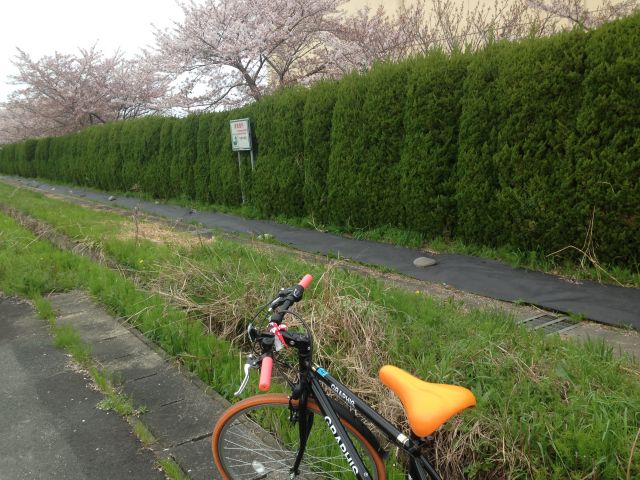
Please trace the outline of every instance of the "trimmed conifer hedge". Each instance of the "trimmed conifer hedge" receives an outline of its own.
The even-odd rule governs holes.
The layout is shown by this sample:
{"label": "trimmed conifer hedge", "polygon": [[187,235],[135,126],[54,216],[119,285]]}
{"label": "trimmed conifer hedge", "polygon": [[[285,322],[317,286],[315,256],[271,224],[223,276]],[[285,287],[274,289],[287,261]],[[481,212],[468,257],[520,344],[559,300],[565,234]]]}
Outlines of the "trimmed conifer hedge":
{"label": "trimmed conifer hedge", "polygon": [[578,32],[537,41],[528,41],[517,44],[503,44],[474,57],[470,64],[465,84],[460,129],[458,172],[458,234],[468,242],[495,246],[508,244],[529,250],[555,248],[578,243],[584,227],[578,221],[576,191],[574,178],[575,162],[570,152],[576,139],[576,119],[582,96],[582,88],[585,36]]}
{"label": "trimmed conifer hedge", "polygon": [[[315,220],[355,228],[372,228],[389,225],[420,232],[427,237],[459,238],[468,243],[551,252],[570,245],[582,247],[587,239],[601,261],[636,267],[640,261],[640,48],[640,14],[586,33],[577,31],[542,39],[498,43],[474,54],[445,55],[437,52],[399,64],[377,64],[368,74],[351,74],[336,82],[321,82],[308,89],[291,88],[234,111],[192,115],[185,118],[152,117],[95,126],[64,137],[29,140],[0,148],[0,172],[25,176],[37,176],[110,190],[139,191],[160,198],[178,198],[232,206],[253,205],[265,216],[312,216]],[[255,149],[255,172],[251,168],[249,153],[231,151],[229,120],[250,118]]]}
{"label": "trimmed conifer hedge", "polygon": [[307,94],[303,115],[304,157],[304,175],[303,194],[305,205],[305,213],[313,218],[325,222],[328,218],[328,190],[327,179],[332,146],[331,137],[333,113],[336,101],[338,84],[334,82],[319,82],[310,89]]}
{"label": "trimmed conifer hedge", "polygon": [[402,209],[402,227],[414,231],[427,232],[432,237],[450,238],[456,225],[456,180],[455,169],[458,152],[458,141],[463,87],[470,56],[457,54],[451,56],[435,53],[412,63],[410,70],[407,88],[407,100],[404,112],[404,128],[405,132],[398,169],[399,186],[398,191],[398,200]]}
{"label": "trimmed conifer hedge", "polygon": [[572,152],[576,162],[575,181],[580,207],[580,225],[587,225],[593,216],[593,240],[596,253],[602,258],[615,263],[640,262],[640,14],[623,21],[608,24],[593,32],[586,43],[586,68],[583,83],[582,105],[577,117],[578,139]]}

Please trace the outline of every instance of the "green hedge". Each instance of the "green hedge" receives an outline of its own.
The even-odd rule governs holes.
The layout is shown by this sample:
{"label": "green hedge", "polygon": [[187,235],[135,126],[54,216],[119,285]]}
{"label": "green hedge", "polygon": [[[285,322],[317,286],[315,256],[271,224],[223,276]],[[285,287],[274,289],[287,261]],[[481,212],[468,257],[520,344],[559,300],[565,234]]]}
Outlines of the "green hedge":
{"label": "green hedge", "polygon": [[529,250],[542,249],[555,249],[578,242],[577,203],[574,175],[575,163],[571,151],[576,140],[576,113],[580,108],[585,36],[575,32],[542,40],[500,45],[474,57],[470,64],[465,82],[460,128],[457,189],[459,218],[457,234],[468,242],[495,246],[509,244]]}
{"label": "green hedge", "polygon": [[406,97],[407,64],[379,64],[374,67],[368,75],[352,75],[340,81],[332,122],[332,147],[329,159],[328,180],[328,219],[334,223],[359,228],[371,228],[388,224],[397,225],[400,218],[401,204],[397,201],[399,189],[398,168],[404,134],[404,108]]}
{"label": "green hedge", "polygon": [[[304,182],[304,172],[303,168],[304,154],[303,129],[303,115],[306,91],[298,88],[287,90],[266,98],[248,108],[247,117],[254,117],[258,158],[253,175],[251,202],[266,216],[275,216],[281,214],[288,216],[301,216],[304,212],[303,186]],[[251,168],[249,162],[247,169]],[[245,158],[249,153],[244,153]]]}
{"label": "green hedge", "polygon": [[211,133],[212,119],[210,115],[203,115],[198,118],[198,126],[196,144],[196,158],[193,166],[194,192],[196,200],[202,203],[209,203],[213,200],[210,190],[210,151],[209,138]]}
{"label": "green hedge", "polygon": [[241,193],[239,172],[236,154],[231,151],[231,139],[229,127],[229,119],[236,118],[241,118],[226,113],[222,113],[214,116],[211,120],[211,130],[209,140],[210,162],[210,190],[213,202],[217,204],[236,206],[241,204]]}
{"label": "green hedge", "polygon": [[431,237],[450,237],[456,224],[456,203],[455,199],[456,185],[455,169],[458,151],[458,135],[461,110],[461,98],[469,60],[467,56],[459,55],[447,56],[437,53],[415,61],[409,73],[407,91],[407,100],[404,115],[405,134],[400,157],[398,199],[402,208],[402,226],[410,230],[428,232]]}
{"label": "green hedge", "polygon": [[[91,127],[64,137],[23,141],[0,149],[0,172],[28,176],[37,176],[111,190],[140,191],[159,198],[177,198],[233,206],[246,203],[267,216],[312,216],[314,220],[354,228],[397,227],[419,232],[427,238],[459,238],[470,244],[511,247],[548,253],[570,245],[582,248],[591,230],[591,246],[601,261],[637,268],[640,258],[640,53],[640,14],[587,33],[575,31],[544,39],[496,43],[475,54],[445,55],[437,52],[399,64],[377,64],[368,74],[351,74],[336,82],[321,82],[308,89],[291,88],[239,109],[178,118],[152,117]],[[249,154],[230,151],[229,120],[250,117],[255,148],[255,172],[251,168]]]}
{"label": "green hedge", "polygon": [[304,175],[303,194],[305,205],[305,213],[315,219],[322,221],[327,221],[328,215],[328,190],[327,179],[332,145],[331,140],[333,110],[336,102],[336,96],[337,82],[320,82],[308,91],[303,114],[304,156]]}
{"label": "green hedge", "polygon": [[332,120],[332,143],[327,176],[328,192],[328,220],[339,225],[358,225],[361,213],[366,212],[368,207],[362,195],[364,187],[362,183],[363,178],[359,174],[366,159],[365,154],[366,150],[365,139],[363,132],[364,117],[363,108],[368,86],[367,77],[353,74],[342,79],[339,85]]}
{"label": "green hedge", "polygon": [[583,83],[582,106],[577,118],[579,139],[575,146],[577,195],[581,206],[579,222],[584,234],[594,212],[593,239],[596,252],[602,259],[622,263],[635,259],[636,265],[640,260],[640,14],[624,21],[612,23],[594,31],[586,45],[586,73]]}

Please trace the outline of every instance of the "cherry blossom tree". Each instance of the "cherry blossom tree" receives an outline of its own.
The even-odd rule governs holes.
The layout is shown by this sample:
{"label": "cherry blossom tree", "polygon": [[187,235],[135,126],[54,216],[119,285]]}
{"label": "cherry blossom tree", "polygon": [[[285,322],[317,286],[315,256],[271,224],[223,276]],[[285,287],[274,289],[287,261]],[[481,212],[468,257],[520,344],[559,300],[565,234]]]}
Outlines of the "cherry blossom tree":
{"label": "cherry blossom tree", "polygon": [[412,5],[408,6],[402,3],[396,12],[388,12],[382,4],[374,10],[367,6],[353,14],[334,20],[330,36],[325,37],[324,59],[329,71],[338,76],[352,70],[366,70],[376,61],[382,60],[389,61],[400,61],[416,51],[415,47],[419,35],[426,32],[421,31],[422,23],[425,15],[424,2],[416,2]]}
{"label": "cherry blossom tree", "polygon": [[132,59],[125,59],[121,51],[107,57],[95,47],[88,49],[80,49],[77,55],[57,53],[36,60],[20,49],[14,61],[19,73],[11,77],[17,88],[2,107],[0,126],[4,136],[15,139],[51,135],[59,135],[79,130],[87,125],[148,114],[160,108],[167,89],[167,83],[158,76],[148,54],[143,53]]}
{"label": "cherry blossom tree", "polygon": [[604,0],[597,8],[589,9],[586,4],[585,0],[528,0],[528,3],[531,8],[541,11],[546,12],[556,18],[562,19],[568,22],[568,27],[577,26],[586,30],[590,30],[606,22],[627,16],[640,8],[640,1],[636,0],[622,0],[618,1]]}
{"label": "cherry blossom tree", "polygon": [[417,53],[425,53],[435,48],[448,52],[478,50],[493,41],[543,36],[568,28],[592,29],[604,22],[628,15],[639,8],[640,0],[605,0],[597,9],[589,11],[584,0],[497,0],[472,6],[458,0],[414,0],[400,5],[396,11],[365,8],[353,14],[344,13],[347,0],[200,0],[181,3],[184,19],[175,23],[171,29],[155,31],[156,45],[152,53],[144,51],[130,60],[121,52],[105,55],[95,47],[80,50],[77,54],[56,54],[35,60],[19,49],[14,63],[20,72],[11,78],[17,88],[0,108],[0,142],[72,132],[91,124],[180,109],[215,109],[239,106],[287,85],[307,84],[324,77],[338,78],[351,70],[363,71],[379,60],[397,61]]}
{"label": "cherry blossom tree", "polygon": [[0,105],[0,145],[12,143],[33,136],[43,136],[40,134],[31,135],[31,131],[42,131],[39,129],[34,129],[35,125],[31,126],[32,122],[29,121],[29,113],[20,109],[12,110],[4,105]]}
{"label": "cherry blossom tree", "polygon": [[377,60],[396,61],[416,53],[424,53],[436,47],[446,52],[478,50],[493,41],[545,36],[566,27],[566,19],[574,17],[586,26],[629,13],[639,0],[604,0],[618,3],[604,9],[609,13],[597,17],[588,15],[584,6],[577,15],[571,14],[572,6],[584,0],[496,0],[471,6],[457,0],[416,0],[402,4],[396,11],[389,12],[381,5],[376,10],[366,7],[351,16],[340,10],[346,0],[203,0],[200,4],[193,1],[181,4],[185,19],[175,23],[172,29],[156,32],[158,68],[173,82],[173,91],[168,103],[186,108],[209,109],[232,107],[254,100],[285,85],[309,83],[323,77],[338,77],[351,70],[366,70]]}
{"label": "cherry blossom tree", "polygon": [[220,106],[234,106],[244,103],[249,99],[257,100],[267,92],[288,84],[309,82],[323,74],[326,67],[319,59],[331,27],[330,18],[345,0],[206,0],[200,4],[192,2],[180,4],[185,18],[166,30],[156,30],[158,68],[172,80],[174,85],[173,102],[185,108],[214,108]]}
{"label": "cherry blossom tree", "polygon": [[414,38],[412,53],[419,52],[425,53],[434,48],[440,49],[446,52],[461,51],[475,51],[494,41],[505,40],[515,40],[526,37],[538,37],[548,35],[557,30],[557,22],[552,14],[530,8],[525,0],[495,0],[491,3],[468,4],[454,0],[419,0],[413,3],[413,9],[400,8],[399,13],[412,19],[409,28],[404,27]]}

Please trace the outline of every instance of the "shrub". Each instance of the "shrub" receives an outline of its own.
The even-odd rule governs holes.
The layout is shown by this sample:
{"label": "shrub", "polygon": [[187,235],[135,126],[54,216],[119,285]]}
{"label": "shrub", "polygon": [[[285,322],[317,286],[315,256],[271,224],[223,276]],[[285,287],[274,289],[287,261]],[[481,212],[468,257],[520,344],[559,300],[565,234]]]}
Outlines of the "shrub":
{"label": "shrub", "polygon": [[204,203],[210,203],[212,199],[209,186],[210,182],[210,166],[209,139],[212,116],[211,114],[203,114],[198,116],[198,126],[196,144],[196,155],[195,162],[193,166],[193,171],[195,198],[198,201]]}
{"label": "shrub", "polygon": [[282,214],[288,216],[302,216],[304,209],[303,189],[304,175],[303,165],[304,159],[303,123],[303,114],[305,102],[305,90],[292,88],[262,99],[251,107],[254,116],[255,133],[258,155],[251,187],[252,197],[250,201],[266,216]]}
{"label": "shrub", "polygon": [[468,57],[456,54],[450,57],[438,52],[413,61],[408,77],[407,96],[404,117],[405,132],[400,162],[398,166],[399,174],[398,202],[402,209],[401,219],[403,227],[415,231],[423,232],[429,239],[440,236],[449,237],[456,223],[455,180],[454,172],[458,150],[458,136],[462,89],[467,70]]}
{"label": "shrub", "polygon": [[309,91],[306,98],[303,114],[304,162],[304,175],[303,194],[306,214],[325,222],[328,217],[327,207],[328,197],[328,189],[327,180],[330,156],[332,147],[331,138],[333,109],[336,101],[336,91],[338,84],[334,82],[321,82],[316,84]]}
{"label": "shrub", "polygon": [[226,113],[218,113],[213,116],[211,120],[209,143],[209,148],[211,160],[210,177],[210,191],[214,203],[225,205],[236,206],[241,204],[242,200],[237,158],[236,153],[231,151],[231,140],[229,122],[232,114]]}
{"label": "shrub", "polygon": [[586,43],[586,72],[582,105],[578,115],[579,143],[575,148],[576,164],[576,178],[580,208],[578,212],[582,238],[586,238],[592,214],[594,214],[593,233],[593,245],[600,259],[608,262],[638,266],[640,262],[640,75],[640,13],[632,17],[606,25],[591,33]]}

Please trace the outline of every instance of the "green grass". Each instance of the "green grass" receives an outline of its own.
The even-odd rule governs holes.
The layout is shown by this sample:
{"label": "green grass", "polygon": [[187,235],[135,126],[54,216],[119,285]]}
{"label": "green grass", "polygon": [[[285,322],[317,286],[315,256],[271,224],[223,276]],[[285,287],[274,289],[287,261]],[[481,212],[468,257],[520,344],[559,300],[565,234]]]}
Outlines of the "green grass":
{"label": "green grass", "polygon": [[92,364],[91,351],[90,347],[83,342],[76,330],[69,326],[53,327],[54,339],[54,345],[60,348],[64,349],[72,355],[75,361],[83,367],[88,367]]}
{"label": "green grass", "polygon": [[[306,229],[315,229],[358,239],[380,242],[441,253],[453,253],[474,256],[502,261],[516,268],[524,268],[553,274],[577,280],[590,280],[603,283],[618,284],[640,288],[640,264],[625,266],[601,264],[597,266],[590,263],[581,264],[581,257],[572,249],[560,253],[536,251],[527,251],[507,245],[496,247],[468,244],[458,239],[445,240],[441,237],[432,237],[423,233],[399,228],[388,225],[368,228],[355,228],[330,224],[323,224],[310,217],[289,217],[282,215],[267,217],[254,207],[244,205],[238,207],[204,204],[184,199],[169,199],[162,202],[187,207],[194,207],[199,210],[226,213],[252,219],[265,219]],[[152,200],[148,195],[143,195],[133,192],[121,192],[120,195]]]}
{"label": "green grass", "polygon": [[107,396],[97,404],[97,408],[106,411],[112,411],[121,416],[127,417],[135,414],[135,412],[131,398],[121,394],[113,393]]}
{"label": "green grass", "polygon": [[[536,251],[527,251],[507,245],[495,247],[467,244],[458,239],[449,240],[391,226],[372,227],[367,229],[318,223],[313,217],[289,217],[281,215],[266,218],[257,208],[247,205],[236,207],[205,204],[185,199],[163,199],[162,203],[196,208],[197,210],[226,213],[252,219],[266,219],[301,228],[316,229],[340,235],[345,235],[356,239],[383,242],[413,248],[442,253],[453,253],[474,256],[502,261],[516,268],[523,268],[555,274],[574,280],[590,280],[603,283],[620,284],[625,286],[640,287],[640,264],[626,266],[601,264],[581,263],[582,257],[574,250],[567,250],[560,253]],[[112,192],[119,196],[155,200],[152,196],[136,192]],[[104,193],[88,186],[82,189]],[[78,186],[58,182],[72,189]],[[42,182],[47,182],[46,178],[38,180]]]}
{"label": "green grass", "polygon": [[156,444],[157,440],[153,434],[149,430],[143,422],[138,419],[134,417],[130,417],[130,422],[129,422],[132,427],[133,431],[136,436],[141,442],[144,447],[149,448]]}
{"label": "green grass", "polygon": [[45,320],[51,325],[55,325],[55,313],[51,304],[48,300],[45,299],[37,292],[32,295],[32,300],[38,316],[38,318]]}
{"label": "green grass", "polygon": [[[506,315],[486,310],[465,311],[459,303],[442,301],[393,288],[375,280],[343,271],[300,261],[286,254],[264,252],[221,239],[206,244],[168,245],[119,239],[118,234],[130,220],[110,214],[94,218],[81,207],[51,200],[30,192],[19,191],[10,198],[16,207],[55,226],[60,232],[95,245],[122,268],[117,273],[83,258],[57,250],[0,214],[0,291],[33,295],[74,288],[84,288],[118,315],[125,317],[220,392],[229,398],[240,381],[241,357],[227,339],[209,335],[208,331],[239,333],[235,327],[250,319],[254,307],[309,270],[317,279],[299,310],[313,319],[316,332],[329,325],[337,328],[330,344],[321,345],[330,370],[350,383],[358,380],[350,373],[357,365],[366,369],[366,379],[371,379],[382,362],[392,362],[431,381],[469,385],[478,398],[478,407],[465,413],[436,434],[442,472],[456,478],[466,473],[473,478],[625,478],[630,463],[630,479],[640,476],[640,451],[631,449],[640,424],[640,368],[631,358],[614,356],[611,348],[601,343],[577,344],[518,328]],[[350,333],[364,327],[372,336],[370,345],[359,346]],[[6,190],[0,189],[0,202],[8,202]],[[376,382],[370,381],[360,387],[369,389]],[[375,400],[377,394],[372,389],[367,398]],[[192,310],[189,316],[181,306]]]}
{"label": "green grass", "polygon": [[164,471],[165,475],[172,480],[189,480],[189,477],[185,474],[177,463],[173,459],[166,457],[158,460],[158,464],[160,468]]}
{"label": "green grass", "polygon": [[147,411],[145,406],[134,407],[132,398],[121,392],[115,385],[114,376],[110,371],[97,367],[92,360],[88,367],[88,371],[94,382],[106,397],[98,403],[97,408],[107,411],[112,411],[123,417],[135,417]]}

